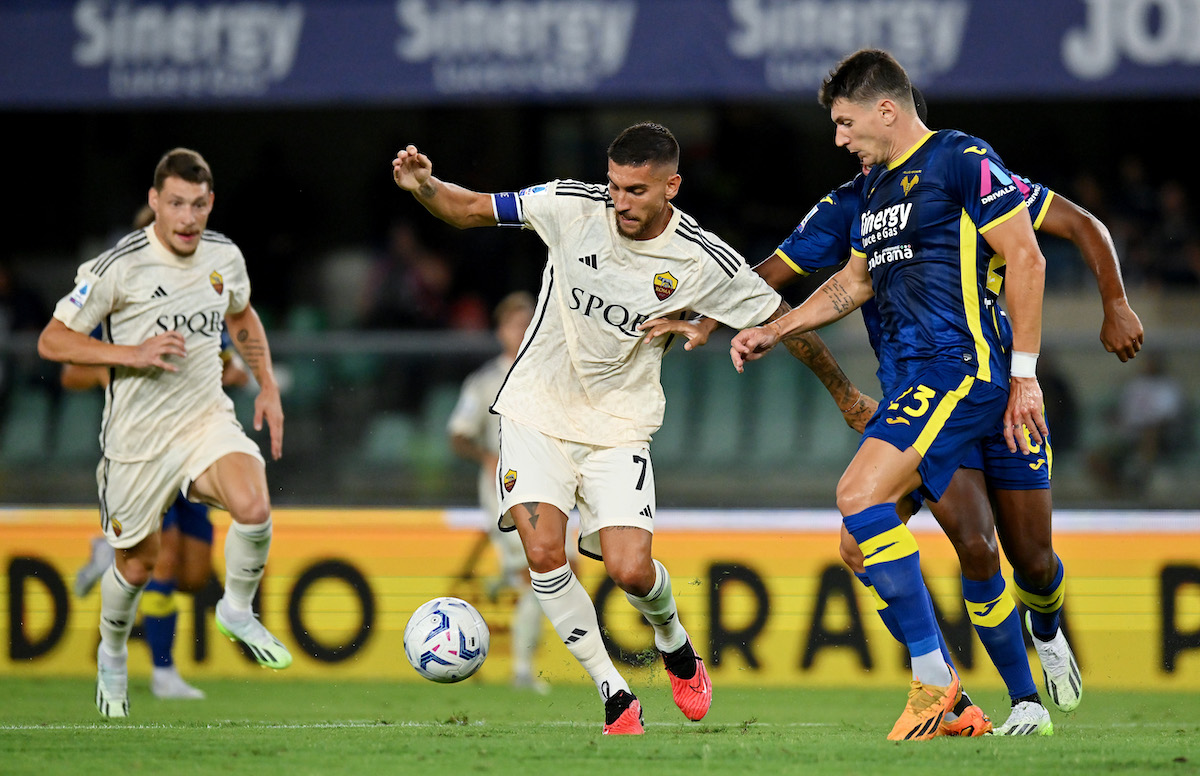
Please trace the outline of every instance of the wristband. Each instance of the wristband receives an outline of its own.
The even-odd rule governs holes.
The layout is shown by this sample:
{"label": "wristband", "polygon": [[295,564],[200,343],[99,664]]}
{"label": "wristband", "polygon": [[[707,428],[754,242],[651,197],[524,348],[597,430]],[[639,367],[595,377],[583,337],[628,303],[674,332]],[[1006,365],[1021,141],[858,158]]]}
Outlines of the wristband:
{"label": "wristband", "polygon": [[1013,351],[1011,360],[1010,377],[1031,378],[1036,378],[1036,365],[1039,354],[1017,351]]}

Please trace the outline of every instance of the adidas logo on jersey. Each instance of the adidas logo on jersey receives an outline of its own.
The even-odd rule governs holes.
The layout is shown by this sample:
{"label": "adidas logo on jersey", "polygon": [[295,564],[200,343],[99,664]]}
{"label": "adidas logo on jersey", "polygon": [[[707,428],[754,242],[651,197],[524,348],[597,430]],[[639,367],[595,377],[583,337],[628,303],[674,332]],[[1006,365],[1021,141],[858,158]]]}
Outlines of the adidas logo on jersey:
{"label": "adidas logo on jersey", "polygon": [[648,504],[644,509],[640,511],[640,514],[650,519],[653,519],[653,516],[651,508]]}
{"label": "adidas logo on jersey", "polygon": [[596,253],[590,255],[578,258],[578,261],[593,269],[597,269],[598,265]]}
{"label": "adidas logo on jersey", "polygon": [[160,298],[165,297],[169,294],[160,286],[158,286],[155,290],[152,295],[153,298]]}

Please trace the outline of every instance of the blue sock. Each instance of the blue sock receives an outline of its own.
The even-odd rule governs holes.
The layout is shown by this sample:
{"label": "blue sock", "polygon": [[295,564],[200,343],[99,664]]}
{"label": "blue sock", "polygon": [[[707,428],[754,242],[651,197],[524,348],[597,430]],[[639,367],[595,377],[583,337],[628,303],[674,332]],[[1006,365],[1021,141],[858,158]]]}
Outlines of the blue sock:
{"label": "blue sock", "polygon": [[144,590],[141,603],[144,637],[151,651],[154,667],[168,667],[174,664],[172,655],[177,616],[177,610],[173,595],[175,587],[174,582],[155,580],[151,580]]}
{"label": "blue sock", "polygon": [[1040,641],[1049,641],[1056,635],[1060,626],[1060,615],[1065,596],[1064,571],[1062,563],[1056,553],[1057,572],[1051,584],[1043,588],[1032,585],[1014,572],[1013,580],[1017,596],[1030,612],[1031,628],[1033,633]]}
{"label": "blue sock", "polygon": [[844,524],[863,552],[865,569],[878,595],[886,602],[902,632],[911,657],[925,655],[939,650],[939,635],[929,595],[921,575],[918,546],[910,531],[899,521],[893,502],[874,506],[844,518]]}
{"label": "blue sock", "polygon": [[963,595],[969,616],[982,643],[1005,683],[1013,701],[1037,693],[1032,676],[1015,602],[1008,591],[1003,575],[999,572],[985,582],[962,578]]}
{"label": "blue sock", "polygon": [[[889,606],[879,595],[872,584],[869,575],[865,572],[856,572],[855,575],[871,594],[876,604],[877,613],[895,640],[901,644],[905,644],[903,634]],[[943,656],[947,663],[954,666],[950,651],[940,628],[938,630],[939,645]]]}

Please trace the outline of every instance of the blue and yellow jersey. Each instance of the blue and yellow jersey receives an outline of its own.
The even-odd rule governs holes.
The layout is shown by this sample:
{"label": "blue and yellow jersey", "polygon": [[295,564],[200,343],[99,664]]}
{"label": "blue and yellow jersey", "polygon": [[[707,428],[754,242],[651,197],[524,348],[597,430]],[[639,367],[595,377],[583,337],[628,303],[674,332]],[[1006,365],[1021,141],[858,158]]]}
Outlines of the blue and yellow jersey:
{"label": "blue and yellow jersey", "polygon": [[858,217],[862,193],[867,177],[861,174],[829,193],[810,209],[803,219],[776,250],[775,254],[799,275],[806,276],[816,271],[839,266],[848,258],[850,250],[851,228]]}
{"label": "blue and yellow jersey", "polygon": [[1001,313],[988,283],[993,252],[982,235],[1027,208],[1021,187],[990,147],[979,139],[954,130],[931,132],[895,162],[873,168],[865,181],[859,216],[852,226],[851,250],[866,259],[885,340],[879,356],[902,376],[933,360],[953,363],[966,374],[1007,388],[1012,331]]}

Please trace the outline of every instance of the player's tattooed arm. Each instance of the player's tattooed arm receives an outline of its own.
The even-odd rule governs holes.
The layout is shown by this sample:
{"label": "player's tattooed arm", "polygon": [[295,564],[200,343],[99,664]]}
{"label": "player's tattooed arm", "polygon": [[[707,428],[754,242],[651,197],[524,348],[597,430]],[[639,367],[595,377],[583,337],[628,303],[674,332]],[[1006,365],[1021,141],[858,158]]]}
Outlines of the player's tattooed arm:
{"label": "player's tattooed arm", "polygon": [[839,281],[836,275],[819,289],[828,299],[836,312],[842,315],[849,313],[858,306],[855,302],[851,293],[846,290]]}
{"label": "player's tattooed arm", "polygon": [[830,394],[839,408],[847,425],[852,429],[861,433],[877,406],[877,402],[854,385],[846,375],[825,343],[816,332],[792,333],[783,339],[783,344],[793,356],[805,364],[818,378]]}
{"label": "player's tattooed arm", "polygon": [[[792,332],[781,340],[789,352],[808,367],[818,378],[830,394],[841,411],[845,421],[850,428],[861,433],[877,405],[876,401],[863,393],[850,381],[821,337],[814,331]],[[780,317],[789,311],[785,302],[772,318]]]}
{"label": "player's tattooed arm", "polygon": [[266,333],[260,318],[252,306],[248,304],[241,312],[226,314],[226,324],[233,343],[258,383],[260,389],[255,401],[254,428],[261,431],[264,418],[269,428],[273,460],[282,456],[283,424],[284,419],[279,388],[274,374],[272,360]]}

